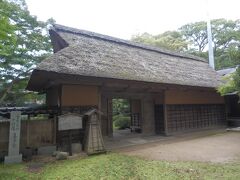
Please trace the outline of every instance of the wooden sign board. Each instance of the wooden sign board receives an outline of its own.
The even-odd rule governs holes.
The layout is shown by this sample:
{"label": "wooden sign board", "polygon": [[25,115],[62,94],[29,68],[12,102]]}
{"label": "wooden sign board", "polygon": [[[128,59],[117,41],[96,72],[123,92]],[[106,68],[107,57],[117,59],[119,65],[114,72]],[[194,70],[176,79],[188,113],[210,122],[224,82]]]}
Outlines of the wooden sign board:
{"label": "wooden sign board", "polygon": [[75,129],[81,129],[83,128],[82,121],[82,116],[81,116],[77,114],[70,113],[68,114],[62,115],[58,117],[58,129],[59,131]]}

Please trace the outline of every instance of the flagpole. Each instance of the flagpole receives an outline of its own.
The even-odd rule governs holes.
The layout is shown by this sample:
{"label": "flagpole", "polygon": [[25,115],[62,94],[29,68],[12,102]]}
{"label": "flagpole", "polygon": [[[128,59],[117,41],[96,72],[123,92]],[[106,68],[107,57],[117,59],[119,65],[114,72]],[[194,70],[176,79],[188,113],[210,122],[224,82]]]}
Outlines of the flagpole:
{"label": "flagpole", "polygon": [[215,69],[214,56],[213,50],[212,35],[211,23],[210,19],[209,10],[209,5],[208,0],[206,0],[207,8],[207,30],[208,44],[208,48],[209,62],[210,68],[211,66],[214,70]]}

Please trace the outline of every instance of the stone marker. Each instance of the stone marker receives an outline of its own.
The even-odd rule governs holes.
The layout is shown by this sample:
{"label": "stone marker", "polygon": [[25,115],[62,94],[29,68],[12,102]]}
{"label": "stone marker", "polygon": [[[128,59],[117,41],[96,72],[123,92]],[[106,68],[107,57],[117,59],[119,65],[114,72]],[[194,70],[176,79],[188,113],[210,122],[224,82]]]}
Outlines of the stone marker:
{"label": "stone marker", "polygon": [[77,153],[81,153],[82,151],[82,144],[78,143],[72,143],[72,152],[73,154]]}
{"label": "stone marker", "polygon": [[56,156],[56,159],[59,160],[64,160],[68,158],[69,154],[68,152],[58,152]]}
{"label": "stone marker", "polygon": [[9,143],[8,152],[8,156],[5,156],[4,163],[7,164],[14,163],[18,163],[22,162],[22,154],[19,154],[20,137],[21,123],[21,112],[19,111],[12,111],[10,117],[10,121],[9,138]]}
{"label": "stone marker", "polygon": [[56,146],[52,145],[53,146],[47,146],[39,147],[38,150],[38,155],[52,155],[53,152],[56,151]]}

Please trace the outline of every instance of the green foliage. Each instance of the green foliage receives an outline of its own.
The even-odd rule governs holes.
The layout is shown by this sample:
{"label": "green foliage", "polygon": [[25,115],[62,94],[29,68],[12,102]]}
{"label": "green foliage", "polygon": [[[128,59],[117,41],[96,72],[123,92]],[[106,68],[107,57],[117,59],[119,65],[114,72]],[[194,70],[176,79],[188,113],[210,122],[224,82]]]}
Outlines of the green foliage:
{"label": "green foliage", "polygon": [[[240,46],[240,20],[235,20],[237,21],[222,19],[216,19],[211,21],[213,41],[214,47],[214,52],[216,69],[222,69],[227,67],[231,67],[239,64],[240,52],[239,50]],[[179,30],[182,34],[184,39],[187,41],[189,45],[188,52],[205,58],[208,57],[207,46],[208,41],[207,40],[207,23],[203,21],[200,22],[192,23],[182,26]]]}
{"label": "green foliage", "polygon": [[215,164],[211,163],[189,162],[179,162],[157,161],[152,161],[130,156],[113,153],[110,153],[105,155],[92,156],[84,158],[79,158],[49,163],[47,164],[36,173],[29,170],[28,163],[24,163],[17,165],[0,165],[0,179],[8,180],[9,179],[40,179],[38,180],[47,179],[81,179],[85,180],[106,179],[155,179],[222,179],[240,179],[240,163]]}
{"label": "green foliage", "polygon": [[240,95],[240,68],[237,68],[236,72],[225,77],[224,78],[225,83],[221,86],[218,89],[219,92],[223,95],[228,94],[226,93],[238,92],[238,95]]}
{"label": "green foliage", "polygon": [[113,116],[117,115],[121,114],[119,115],[129,114],[130,112],[130,108],[129,101],[126,99],[114,99],[112,100],[113,110]]}
{"label": "green foliage", "polygon": [[181,33],[183,37],[189,44],[189,51],[194,51],[203,52],[204,49],[207,44],[207,31],[206,22],[195,22],[197,23],[193,23],[187,24],[179,28],[179,30]]}
{"label": "green foliage", "polygon": [[[8,18],[4,17],[5,16],[0,16],[0,49],[0,56],[7,56],[11,54],[12,52],[13,47],[17,46],[16,45],[16,40],[17,38],[15,34],[14,33],[14,29],[15,29],[14,25],[11,25]],[[0,4],[1,6],[1,2]]]}
{"label": "green foliage", "polygon": [[177,31],[168,31],[158,35],[153,35],[146,33],[141,34],[133,36],[132,38],[132,42],[133,41],[146,44],[151,45],[169,50],[177,51],[181,52],[186,50],[187,48],[187,42],[183,39],[181,34]]}
{"label": "green foliage", "polygon": [[[144,33],[139,35],[132,36],[132,40],[138,42],[152,45],[158,47],[167,49],[181,52],[185,52],[202,57],[206,59],[208,58],[207,45],[208,41],[207,36],[207,23],[203,21],[199,22],[191,23],[181,26],[177,31],[168,31],[159,35],[152,35],[148,33]],[[240,20],[236,20],[216,19],[211,21],[213,38],[214,49],[215,63],[216,69],[222,69],[227,67],[231,67],[239,64],[240,54]]]}
{"label": "green foliage", "polygon": [[46,22],[42,22],[38,21],[36,17],[31,15],[27,9],[26,4],[24,0],[2,0],[0,3],[0,21],[4,23],[0,23],[0,44],[4,44],[3,45],[0,52],[0,79],[1,83],[0,88],[0,104],[13,103],[22,104],[30,99],[34,99],[35,95],[26,91],[25,90],[26,85],[32,69],[36,67],[36,64],[46,57],[50,53],[52,53],[52,49],[49,37],[48,38],[47,30],[49,26],[53,21],[52,19]]}
{"label": "green foliage", "polygon": [[114,99],[112,100],[113,108],[113,128],[116,129],[124,129],[130,127],[130,105],[128,100],[126,99]]}
{"label": "green foliage", "polygon": [[130,117],[128,116],[119,115],[115,115],[114,117],[113,115],[113,119],[114,127],[117,129],[125,129],[130,127]]}
{"label": "green foliage", "polygon": [[233,75],[229,75],[229,76],[223,78],[223,81],[226,83],[218,88],[218,92],[223,95],[227,95],[225,94],[230,93],[236,91],[235,86],[235,84],[233,80]]}
{"label": "green foliage", "polygon": [[240,94],[240,69],[239,67],[233,77],[234,84],[235,86],[235,90],[239,92]]}

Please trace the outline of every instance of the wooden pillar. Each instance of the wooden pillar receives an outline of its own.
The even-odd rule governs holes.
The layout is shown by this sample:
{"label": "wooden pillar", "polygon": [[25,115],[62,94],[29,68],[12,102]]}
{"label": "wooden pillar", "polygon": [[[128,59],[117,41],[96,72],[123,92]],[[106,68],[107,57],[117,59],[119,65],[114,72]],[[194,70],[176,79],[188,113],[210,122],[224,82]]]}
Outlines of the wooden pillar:
{"label": "wooden pillar", "polygon": [[[101,105],[102,107],[101,103],[102,105],[102,99],[101,101],[102,97],[101,87],[98,87],[98,110],[102,111],[101,110]],[[101,117],[101,116],[100,115],[100,117]]]}
{"label": "wooden pillar", "polygon": [[72,156],[72,131],[70,130],[68,130],[68,143],[69,155]]}
{"label": "wooden pillar", "polygon": [[27,143],[26,141],[27,147],[29,147],[30,141],[29,137],[30,139],[29,135],[30,136],[29,130],[30,122],[30,115],[29,113],[27,120],[26,127],[27,125],[27,133],[26,131],[27,140],[26,138]]}
{"label": "wooden pillar", "polygon": [[54,115],[53,119],[53,123],[51,124],[53,124],[52,129],[52,143],[55,144],[56,144],[57,130],[57,115]]}
{"label": "wooden pillar", "polygon": [[[132,99],[130,98],[128,99],[129,103],[129,107],[130,119],[130,127],[132,126],[133,122],[133,118],[132,107]],[[131,132],[132,132],[132,128],[131,128]]]}
{"label": "wooden pillar", "polygon": [[62,114],[62,95],[63,89],[63,85],[59,85],[58,89],[59,103],[58,105],[60,109],[60,112],[58,113]]}
{"label": "wooden pillar", "polygon": [[229,107],[229,101],[227,97],[225,95],[224,99],[225,109],[225,119],[226,123],[225,123],[228,127],[229,123],[228,125],[229,122],[228,121]]}
{"label": "wooden pillar", "polygon": [[142,103],[143,107],[142,109],[143,111],[143,119],[142,130],[143,134],[155,134],[155,130],[154,115],[154,102],[152,96],[149,94],[144,96],[142,100],[143,104]]}
{"label": "wooden pillar", "polygon": [[163,103],[164,117],[164,129],[165,135],[168,135],[168,119],[167,115],[168,109],[167,111],[166,97],[166,92],[164,91]]}
{"label": "wooden pillar", "polygon": [[107,101],[107,119],[108,125],[107,130],[108,128],[107,133],[108,131],[108,136],[111,137],[113,136],[113,130],[112,115],[112,98],[108,98]]}
{"label": "wooden pillar", "polygon": [[101,97],[101,107],[100,111],[104,114],[101,115],[101,120],[102,134],[103,136],[107,136],[108,134],[108,115],[107,110],[108,106],[107,108],[108,104],[107,98],[102,92]]}

